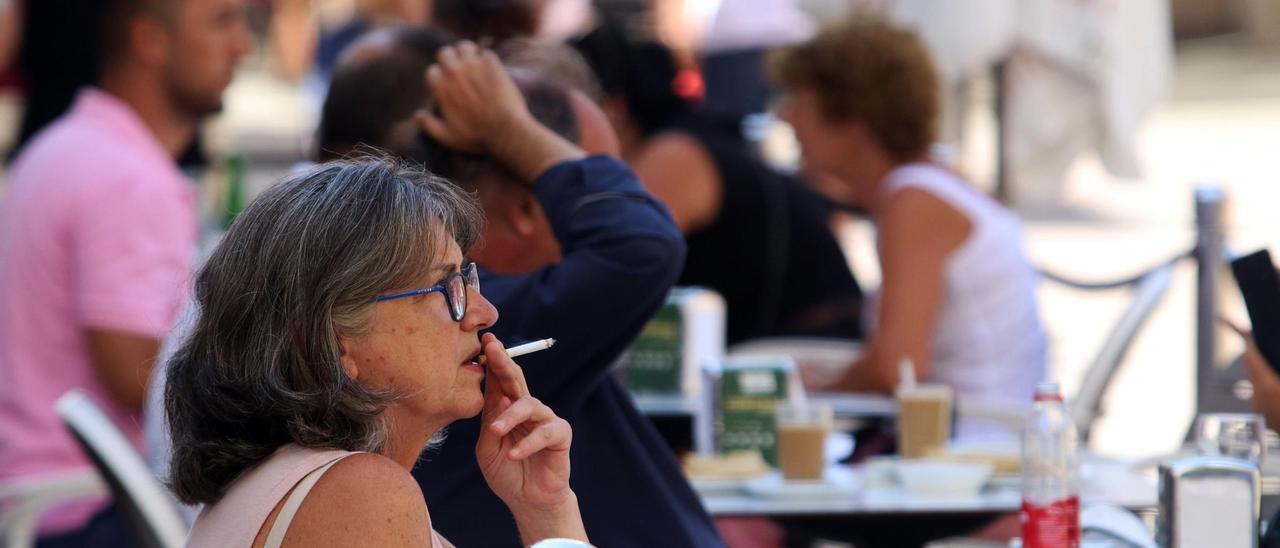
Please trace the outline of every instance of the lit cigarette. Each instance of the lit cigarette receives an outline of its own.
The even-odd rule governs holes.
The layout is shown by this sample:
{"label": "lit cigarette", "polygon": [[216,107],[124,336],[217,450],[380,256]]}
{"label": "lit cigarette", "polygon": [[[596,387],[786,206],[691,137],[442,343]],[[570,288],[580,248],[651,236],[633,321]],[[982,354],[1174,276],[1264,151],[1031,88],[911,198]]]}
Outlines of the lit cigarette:
{"label": "lit cigarette", "polygon": [[[554,338],[547,338],[505,349],[509,357],[514,358],[535,352],[551,348],[556,342]],[[487,356],[481,355],[477,360],[477,364],[484,365],[487,363]]]}

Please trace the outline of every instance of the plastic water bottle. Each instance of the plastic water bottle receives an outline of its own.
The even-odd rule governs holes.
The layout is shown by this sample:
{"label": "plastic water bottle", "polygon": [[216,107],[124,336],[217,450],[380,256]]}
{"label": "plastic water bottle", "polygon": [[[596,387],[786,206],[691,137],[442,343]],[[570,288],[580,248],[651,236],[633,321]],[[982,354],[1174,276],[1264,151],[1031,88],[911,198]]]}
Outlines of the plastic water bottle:
{"label": "plastic water bottle", "polygon": [[1034,408],[1025,425],[1022,442],[1022,505],[1021,509],[1022,543],[1023,548],[1077,548],[1080,544],[1078,455],[1077,431],[1064,405],[1057,383],[1040,383],[1036,389]]}

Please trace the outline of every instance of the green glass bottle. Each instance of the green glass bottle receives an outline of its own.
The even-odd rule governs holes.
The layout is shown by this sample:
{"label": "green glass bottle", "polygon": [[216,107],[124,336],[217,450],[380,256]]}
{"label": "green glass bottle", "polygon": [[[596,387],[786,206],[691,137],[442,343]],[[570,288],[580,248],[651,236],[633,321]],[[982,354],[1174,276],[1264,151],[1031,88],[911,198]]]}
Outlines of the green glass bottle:
{"label": "green glass bottle", "polygon": [[227,187],[223,221],[223,229],[229,228],[235,218],[245,206],[245,193],[246,160],[242,152],[233,152],[225,158],[225,168],[227,179]]}

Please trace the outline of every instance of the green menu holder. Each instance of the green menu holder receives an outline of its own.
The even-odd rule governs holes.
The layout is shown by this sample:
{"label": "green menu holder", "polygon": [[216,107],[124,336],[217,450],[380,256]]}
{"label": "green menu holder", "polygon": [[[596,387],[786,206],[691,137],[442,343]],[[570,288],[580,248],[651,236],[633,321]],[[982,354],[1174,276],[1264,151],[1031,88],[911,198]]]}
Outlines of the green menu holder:
{"label": "green menu holder", "polygon": [[655,394],[662,395],[679,394],[682,390],[683,360],[683,321],[678,299],[673,294],[645,326],[629,350],[625,380],[626,387],[634,394]]}
{"label": "green menu holder", "polygon": [[722,453],[746,450],[758,450],[771,466],[777,466],[775,416],[776,405],[788,398],[788,382],[795,364],[789,357],[753,357],[749,358],[730,358],[725,360],[715,381],[715,443],[717,452]]}

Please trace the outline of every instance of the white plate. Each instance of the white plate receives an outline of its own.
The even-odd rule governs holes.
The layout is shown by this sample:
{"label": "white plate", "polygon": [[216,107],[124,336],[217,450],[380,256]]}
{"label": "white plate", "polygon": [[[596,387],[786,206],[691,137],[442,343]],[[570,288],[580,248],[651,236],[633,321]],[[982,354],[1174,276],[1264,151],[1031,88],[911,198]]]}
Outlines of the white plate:
{"label": "white plate", "polygon": [[987,483],[988,488],[995,489],[1020,489],[1021,485],[1021,475],[1018,473],[994,473]]}
{"label": "white plate", "polygon": [[689,481],[694,488],[699,494],[707,495],[736,494],[743,492],[748,482],[760,478],[694,478]]}
{"label": "white plate", "polygon": [[763,498],[784,499],[837,499],[850,497],[856,493],[858,485],[853,472],[846,466],[828,466],[824,472],[823,480],[799,481],[786,481],[779,472],[774,472],[764,477],[746,482],[745,489],[749,494]]}

